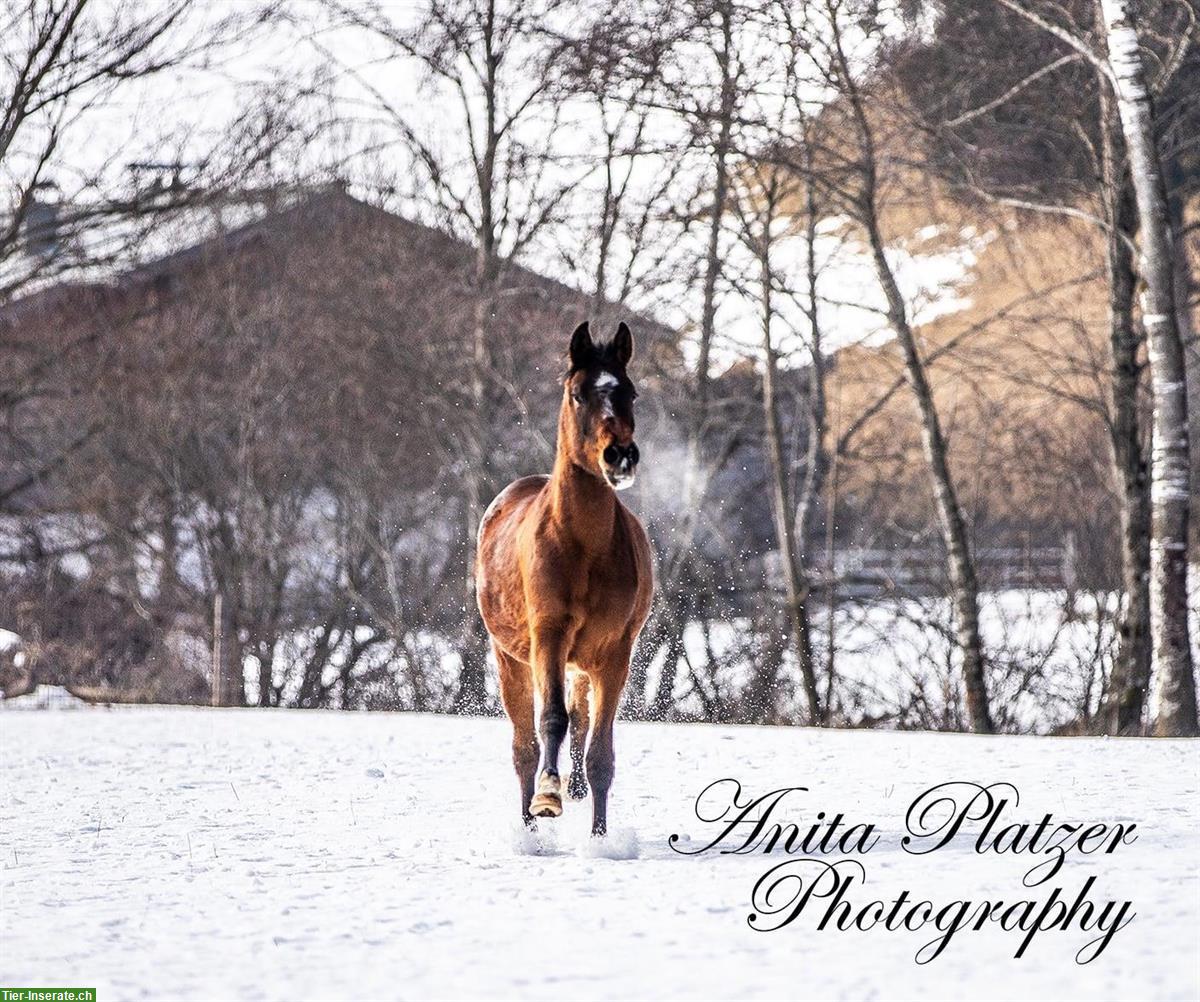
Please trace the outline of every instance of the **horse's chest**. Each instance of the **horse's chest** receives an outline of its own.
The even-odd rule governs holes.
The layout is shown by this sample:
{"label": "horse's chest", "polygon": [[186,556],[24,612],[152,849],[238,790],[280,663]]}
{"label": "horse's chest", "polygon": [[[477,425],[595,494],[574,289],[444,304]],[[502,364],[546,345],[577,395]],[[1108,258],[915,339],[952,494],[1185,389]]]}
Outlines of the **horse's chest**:
{"label": "horse's chest", "polygon": [[615,574],[609,566],[595,565],[576,576],[572,593],[574,618],[579,625],[573,646],[579,653],[586,653],[597,648],[607,646],[628,631],[635,608],[639,585],[634,574]]}
{"label": "horse's chest", "polygon": [[614,573],[610,567],[602,565],[591,567],[577,578],[579,589],[575,597],[576,603],[583,608],[590,620],[600,623],[612,618],[618,621],[626,620],[633,607],[637,593],[636,575],[627,570],[623,573]]}

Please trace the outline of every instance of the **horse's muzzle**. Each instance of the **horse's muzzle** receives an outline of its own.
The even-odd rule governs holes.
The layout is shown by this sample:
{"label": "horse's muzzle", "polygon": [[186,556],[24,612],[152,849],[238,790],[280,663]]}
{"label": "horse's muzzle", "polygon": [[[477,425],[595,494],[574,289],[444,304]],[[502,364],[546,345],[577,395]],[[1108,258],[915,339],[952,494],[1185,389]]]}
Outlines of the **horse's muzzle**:
{"label": "horse's muzzle", "polygon": [[609,484],[617,490],[625,489],[634,483],[636,467],[640,457],[638,447],[632,442],[623,446],[614,442],[606,447],[603,454],[604,475]]}

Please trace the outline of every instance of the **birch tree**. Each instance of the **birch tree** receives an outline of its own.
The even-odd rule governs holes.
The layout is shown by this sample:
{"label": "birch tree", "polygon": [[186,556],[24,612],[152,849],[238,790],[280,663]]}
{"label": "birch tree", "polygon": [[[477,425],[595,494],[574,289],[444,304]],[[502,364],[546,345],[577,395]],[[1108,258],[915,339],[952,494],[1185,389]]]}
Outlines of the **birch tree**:
{"label": "birch tree", "polygon": [[1151,610],[1152,666],[1161,687],[1159,712],[1154,730],[1161,735],[1189,735],[1197,733],[1196,693],[1188,624],[1187,560],[1190,493],[1190,448],[1184,352],[1176,311],[1174,247],[1161,165],[1156,148],[1154,109],[1142,56],[1137,26],[1129,0],[1101,0],[1113,86],[1130,161],[1133,185],[1141,225],[1140,270],[1146,285],[1142,318],[1147,331],[1153,399],[1153,441],[1151,457]]}
{"label": "birch tree", "polygon": [[1109,438],[1120,501],[1121,531],[1120,549],[1124,600],[1118,624],[1119,646],[1108,686],[1106,705],[1101,708],[1106,731],[1117,734],[1140,733],[1151,674],[1150,613],[1150,499],[1145,427],[1141,412],[1142,365],[1139,359],[1142,338],[1134,317],[1136,276],[1131,244],[1136,228],[1136,217],[1111,110],[1102,99],[1101,148],[1106,223],[1105,256],[1107,274],[1111,368]]}
{"label": "birch tree", "polygon": [[[738,237],[750,256],[749,274],[740,292],[756,304],[761,334],[761,399],[769,497],[777,553],[783,578],[788,642],[793,649],[809,725],[827,724],[831,712],[833,649],[829,638],[825,698],[821,698],[810,606],[813,589],[810,546],[814,515],[822,490],[828,461],[825,437],[827,432],[826,371],[818,295],[817,227],[820,220],[813,154],[810,85],[803,77],[804,60],[791,9],[786,3],[768,4],[761,11],[762,56],[755,65],[755,83],[749,90],[739,150],[739,167],[732,180],[731,213]],[[781,387],[781,364],[788,356],[783,341],[789,336],[804,347],[804,400],[798,428],[789,428]],[[766,657],[764,677],[755,683],[765,707],[772,705],[776,658]]]}
{"label": "birch tree", "polygon": [[[940,20],[930,37],[893,54],[888,61],[925,133],[924,166],[967,198],[1017,209],[1023,218],[1041,215],[1080,220],[1103,234],[1109,353],[1106,379],[1095,373],[1103,396],[1079,396],[1048,384],[1046,391],[1072,400],[1104,421],[1110,446],[1113,488],[1121,517],[1118,542],[1124,598],[1116,614],[1118,641],[1098,720],[1107,733],[1140,733],[1151,676],[1150,611],[1150,410],[1145,407],[1144,331],[1136,308],[1138,219],[1121,122],[1111,84],[1112,68],[1100,54],[1106,29],[1099,3],[1069,6],[1045,0],[987,0],[966,4],[959,17]],[[1148,81],[1155,103],[1170,109],[1170,124],[1160,115],[1156,124],[1160,156],[1174,167],[1173,185],[1168,194],[1177,221],[1188,186],[1180,171],[1179,153],[1195,130],[1196,103],[1187,82],[1187,67],[1195,49],[1196,17],[1183,3],[1153,7],[1154,73]],[[1188,274],[1186,253],[1176,253],[1178,316],[1182,324],[1189,311],[1177,282]]]}
{"label": "birch tree", "polygon": [[[997,1],[1053,36],[1094,65],[1112,91],[1127,153],[1140,230],[1138,271],[1145,285],[1141,314],[1146,329],[1153,404],[1150,467],[1150,547],[1149,618],[1152,672],[1160,684],[1160,708],[1154,731],[1159,734],[1194,734],[1197,730],[1196,692],[1188,623],[1187,560],[1191,468],[1186,366],[1175,284],[1178,271],[1162,164],[1159,152],[1153,89],[1142,56],[1142,43],[1131,0],[1100,0],[1097,22],[1104,39],[1092,41],[1076,30],[1061,8],[1043,9],[1023,0]],[[1168,83],[1183,57],[1197,25],[1194,13],[1185,20],[1182,44],[1176,45],[1159,74],[1160,87]]]}

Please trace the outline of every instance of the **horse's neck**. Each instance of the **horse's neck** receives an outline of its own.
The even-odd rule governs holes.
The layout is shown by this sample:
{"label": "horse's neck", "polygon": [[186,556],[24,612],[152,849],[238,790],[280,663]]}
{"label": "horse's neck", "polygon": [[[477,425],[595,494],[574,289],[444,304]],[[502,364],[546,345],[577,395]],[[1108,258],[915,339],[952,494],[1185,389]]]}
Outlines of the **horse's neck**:
{"label": "horse's neck", "polygon": [[551,515],[562,529],[573,536],[587,548],[600,549],[611,539],[615,525],[617,501],[613,490],[593,474],[581,468],[560,451],[550,481]]}

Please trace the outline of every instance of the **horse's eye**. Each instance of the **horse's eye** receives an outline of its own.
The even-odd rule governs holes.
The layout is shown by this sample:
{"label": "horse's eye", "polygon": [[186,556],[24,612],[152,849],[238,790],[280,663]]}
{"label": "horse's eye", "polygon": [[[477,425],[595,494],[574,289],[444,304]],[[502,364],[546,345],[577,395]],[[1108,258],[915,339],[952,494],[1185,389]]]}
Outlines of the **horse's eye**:
{"label": "horse's eye", "polygon": [[577,390],[573,390],[571,393],[571,400],[577,405],[582,405],[584,401],[583,395]]}

